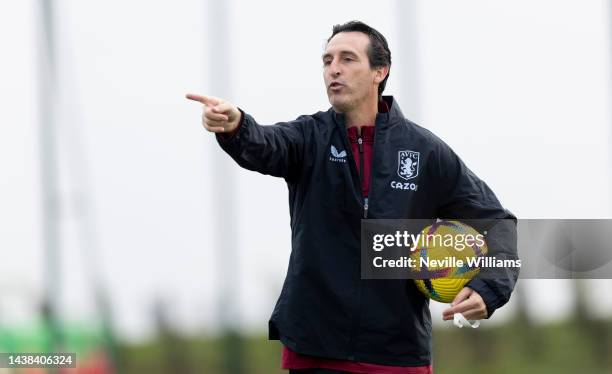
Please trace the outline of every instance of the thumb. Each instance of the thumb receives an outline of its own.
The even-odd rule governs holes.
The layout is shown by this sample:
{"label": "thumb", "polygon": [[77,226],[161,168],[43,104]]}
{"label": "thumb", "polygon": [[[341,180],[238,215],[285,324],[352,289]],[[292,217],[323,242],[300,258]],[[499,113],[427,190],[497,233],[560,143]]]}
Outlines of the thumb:
{"label": "thumb", "polygon": [[229,114],[234,111],[234,105],[226,101],[217,104],[213,107],[213,111],[216,113]]}
{"label": "thumb", "polygon": [[473,293],[472,289],[468,287],[464,287],[455,297],[451,304],[452,308],[453,307],[458,304],[469,298],[469,296]]}
{"label": "thumb", "polygon": [[210,96],[201,95],[192,93],[187,93],[185,98],[195,101],[197,101],[205,105],[210,106],[218,105],[221,101],[220,99]]}

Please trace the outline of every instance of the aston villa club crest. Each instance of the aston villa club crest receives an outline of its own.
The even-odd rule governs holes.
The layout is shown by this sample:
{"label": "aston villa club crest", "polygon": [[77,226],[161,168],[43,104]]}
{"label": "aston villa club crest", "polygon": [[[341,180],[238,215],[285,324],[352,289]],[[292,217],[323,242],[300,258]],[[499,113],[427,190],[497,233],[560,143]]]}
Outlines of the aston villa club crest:
{"label": "aston villa club crest", "polygon": [[404,151],[398,151],[398,168],[397,172],[400,177],[406,180],[409,180],[416,177],[418,175],[419,163],[419,152],[406,150]]}

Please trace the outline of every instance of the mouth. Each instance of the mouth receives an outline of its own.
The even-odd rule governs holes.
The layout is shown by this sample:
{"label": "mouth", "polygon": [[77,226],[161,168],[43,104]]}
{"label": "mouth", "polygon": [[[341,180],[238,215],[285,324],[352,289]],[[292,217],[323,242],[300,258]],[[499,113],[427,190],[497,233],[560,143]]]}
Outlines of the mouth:
{"label": "mouth", "polygon": [[344,85],[338,82],[331,82],[333,83],[329,84],[329,89],[334,91],[339,90],[343,87],[344,87]]}

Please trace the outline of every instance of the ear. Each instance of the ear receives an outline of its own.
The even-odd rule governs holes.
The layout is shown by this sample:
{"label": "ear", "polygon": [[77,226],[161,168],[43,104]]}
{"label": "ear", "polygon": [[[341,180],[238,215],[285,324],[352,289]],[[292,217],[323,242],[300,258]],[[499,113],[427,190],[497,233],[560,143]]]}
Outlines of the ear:
{"label": "ear", "polygon": [[389,66],[383,66],[375,69],[374,82],[377,84],[381,83],[389,73]]}

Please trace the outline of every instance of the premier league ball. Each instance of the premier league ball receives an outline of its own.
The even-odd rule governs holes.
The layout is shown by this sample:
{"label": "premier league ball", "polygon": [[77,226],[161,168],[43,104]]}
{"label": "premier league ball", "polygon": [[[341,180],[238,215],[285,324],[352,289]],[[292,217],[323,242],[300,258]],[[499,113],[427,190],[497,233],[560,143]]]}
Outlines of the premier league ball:
{"label": "premier league ball", "polygon": [[458,221],[438,221],[424,229],[420,234],[416,248],[410,256],[414,261],[414,268],[419,274],[419,279],[414,279],[417,287],[423,294],[434,300],[445,303],[450,303],[464,286],[479,272],[480,257],[485,257],[488,251],[484,236],[470,226]]}

